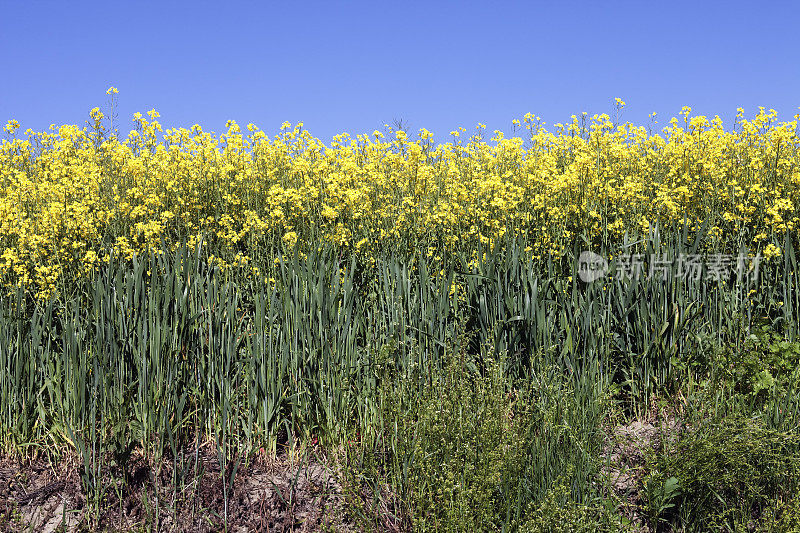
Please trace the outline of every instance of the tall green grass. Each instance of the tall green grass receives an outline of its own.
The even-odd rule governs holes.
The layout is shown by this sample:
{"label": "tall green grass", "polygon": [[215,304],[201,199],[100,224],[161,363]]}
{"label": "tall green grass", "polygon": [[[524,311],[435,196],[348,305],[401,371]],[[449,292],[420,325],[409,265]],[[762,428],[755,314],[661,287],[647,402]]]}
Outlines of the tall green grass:
{"label": "tall green grass", "polygon": [[[457,331],[465,335],[463,367],[471,375],[483,375],[497,360],[504,385],[536,382],[563,383],[582,398],[601,398],[611,385],[619,389],[629,414],[645,412],[655,394],[674,392],[686,374],[685,362],[703,339],[742,350],[754,327],[766,325],[784,339],[798,339],[800,296],[797,255],[791,239],[786,238],[782,260],[761,264],[759,279],[689,280],[673,270],[666,280],[648,276],[632,280],[617,279],[614,260],[608,275],[590,284],[580,280],[575,269],[580,243],[562,258],[544,263],[533,261],[518,242],[480,251],[477,263],[467,254],[439,258],[388,253],[371,265],[322,244],[307,255],[263,255],[258,280],[246,270],[221,271],[209,265],[202,248],[159,252],[127,261],[112,259],[92,280],[84,280],[46,302],[19,290],[0,296],[0,426],[3,447],[10,453],[55,455],[76,452],[82,457],[84,485],[96,509],[103,499],[102,466],[111,457],[123,467],[133,451],[138,449],[156,464],[165,456],[178,462],[173,472],[176,494],[185,475],[199,468],[198,450],[206,440],[215,443],[227,488],[242,460],[254,449],[265,448],[274,454],[280,447],[316,437],[332,447],[358,435],[365,442],[386,436],[386,391],[432,401],[431,391],[443,387]],[[652,232],[620,250],[596,249],[603,255],[714,252],[703,230]],[[523,489],[541,498],[563,470],[564,439],[535,440]],[[578,495],[592,468],[576,460],[570,464],[579,471],[571,486]],[[783,413],[798,413],[797,400],[784,395],[783,404],[764,407]],[[573,431],[590,418],[595,429],[599,415],[577,415]],[[576,409],[595,409],[588,402],[578,403]],[[546,401],[547,395],[533,396],[529,402]]]}
{"label": "tall green grass", "polygon": [[[112,435],[124,434],[154,454],[173,453],[192,431],[220,438],[237,447],[265,444],[274,452],[278,442],[313,435],[340,439],[354,423],[368,427],[378,415],[372,401],[380,381],[375,365],[388,364],[415,371],[420,382],[431,379],[457,323],[464,322],[471,335],[470,353],[506,353],[504,370],[511,379],[527,374],[534,358],[553,351],[563,372],[580,374],[594,361],[629,393],[633,406],[676,379],[674,363],[689,353],[700,337],[741,347],[755,325],[767,324],[789,340],[798,338],[800,301],[795,250],[787,239],[783,261],[761,264],[759,280],[689,280],[682,276],[615,280],[614,260],[607,276],[587,285],[572,270],[579,247],[559,265],[533,263],[518,246],[503,252],[488,250],[476,264],[457,256],[443,262],[424,257],[387,256],[370,267],[323,247],[306,257],[286,256],[264,262],[262,272],[276,281],[261,283],[244,272],[221,272],[204,261],[199,249],[155,254],[128,262],[113,260],[91,281],[82,282],[72,297],[38,301],[20,290],[0,298],[0,405],[6,415],[0,421],[7,449],[64,443],[75,447],[92,423]],[[642,250],[697,251],[699,243],[650,234]]]}

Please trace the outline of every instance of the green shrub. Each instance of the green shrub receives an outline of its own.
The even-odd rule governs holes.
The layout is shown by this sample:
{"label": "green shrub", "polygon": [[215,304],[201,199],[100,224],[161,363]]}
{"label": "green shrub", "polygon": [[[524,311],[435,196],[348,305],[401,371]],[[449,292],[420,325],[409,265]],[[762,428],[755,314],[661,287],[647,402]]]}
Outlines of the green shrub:
{"label": "green shrub", "polygon": [[494,358],[489,347],[477,355],[468,352],[469,340],[462,334],[447,351],[442,368],[433,372],[424,388],[398,371],[384,373],[381,394],[382,430],[373,441],[349,449],[343,470],[353,512],[362,517],[368,527],[381,528],[387,514],[403,527],[417,531],[495,531],[537,527],[531,516],[540,516],[544,512],[556,516],[560,505],[577,520],[596,525],[608,517],[581,502],[590,496],[600,442],[599,425],[605,412],[604,380],[589,372],[581,379],[563,373],[544,361],[523,380],[513,384],[506,376],[506,357]]}
{"label": "green shrub", "polygon": [[786,391],[788,387],[796,386],[800,377],[797,370],[800,366],[800,342],[791,342],[768,326],[762,325],[754,329],[739,349],[732,345],[721,345],[715,340],[699,337],[696,349],[683,361],[676,361],[675,365],[690,372],[697,381],[708,381],[715,387],[725,387],[735,393],[755,400],[759,403]]}
{"label": "green shrub", "polygon": [[[416,531],[458,531],[491,530],[499,528],[505,516],[504,505],[513,500],[516,489],[512,481],[519,478],[525,467],[525,412],[521,398],[510,390],[504,377],[501,361],[485,360],[482,371],[475,371],[475,361],[467,361],[464,350],[449,358],[442,370],[431,377],[430,383],[421,390],[401,375],[387,375],[381,395],[383,431],[369,447],[351,451],[345,473],[351,486],[367,480],[370,487],[386,486],[397,501],[392,512],[398,514],[401,521]],[[360,505],[377,509],[387,505],[386,496],[375,493],[380,502],[366,500]],[[363,516],[375,515],[367,509],[361,508]]]}
{"label": "green shrub", "polygon": [[775,514],[775,503],[788,501],[800,485],[800,437],[765,427],[761,420],[732,415],[719,421],[713,421],[689,431],[674,443],[665,440],[660,449],[648,459],[644,490],[653,524],[671,523],[678,528],[710,530],[737,531],[753,520],[757,522]]}
{"label": "green shrub", "polygon": [[607,505],[610,500],[589,504],[583,504],[575,502],[563,476],[556,481],[544,497],[528,514],[529,518],[519,529],[520,533],[615,533],[630,529],[630,524],[626,521]]}

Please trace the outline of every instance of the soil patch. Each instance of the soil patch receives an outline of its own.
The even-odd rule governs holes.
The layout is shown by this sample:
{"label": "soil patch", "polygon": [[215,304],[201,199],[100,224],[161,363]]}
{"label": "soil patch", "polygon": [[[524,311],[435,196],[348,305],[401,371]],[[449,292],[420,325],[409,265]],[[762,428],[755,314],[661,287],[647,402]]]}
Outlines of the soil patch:
{"label": "soil patch", "polygon": [[673,441],[678,438],[685,429],[682,423],[673,417],[653,423],[649,421],[635,420],[613,427],[609,433],[604,452],[605,465],[601,474],[606,480],[609,488],[620,503],[619,512],[637,526],[639,531],[645,532],[650,530],[642,513],[642,509],[645,502],[641,499],[643,471],[648,453],[656,450],[667,439]]}
{"label": "soil patch", "polygon": [[336,477],[324,458],[294,462],[286,456],[273,459],[258,459],[247,465],[229,466],[224,477],[215,453],[202,449],[193,459],[182,464],[166,461],[159,465],[148,464],[141,456],[132,455],[124,472],[112,462],[103,468],[99,506],[96,494],[86,494],[82,465],[75,458],[52,464],[40,459],[26,460],[7,457],[0,460],[0,532],[34,531],[48,533],[90,531],[129,531],[145,529],[162,532],[218,532],[226,525],[231,532],[344,531],[356,529],[344,519],[342,491]]}

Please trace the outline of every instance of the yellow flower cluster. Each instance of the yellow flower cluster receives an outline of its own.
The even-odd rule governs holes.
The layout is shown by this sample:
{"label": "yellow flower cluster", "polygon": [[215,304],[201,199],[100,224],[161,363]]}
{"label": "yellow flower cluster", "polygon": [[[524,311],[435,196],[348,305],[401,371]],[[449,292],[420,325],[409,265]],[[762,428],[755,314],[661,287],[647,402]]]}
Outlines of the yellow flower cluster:
{"label": "yellow flower cluster", "polygon": [[737,243],[762,246],[800,225],[800,144],[797,131],[798,120],[779,123],[775,112],[762,109],[750,120],[739,113],[733,131],[726,130],[718,117],[692,116],[688,107],[663,130],[616,122],[606,115],[576,116],[548,131],[534,114],[513,122],[521,137],[506,138],[499,130],[488,140],[481,124],[470,137],[464,127],[452,132],[448,142],[434,143],[432,133],[422,129],[413,141],[405,132],[391,130],[353,137],[342,133],[327,146],[298,125],[285,124],[273,138],[251,124],[245,130],[230,120],[225,133],[215,136],[199,127],[163,129],[156,110],[134,116],[134,128],[125,138],[105,127],[103,111],[95,107],[85,128],[66,125],[17,137],[18,122],[9,121],[0,153],[0,277],[48,293],[61,276],[89,272],[114,252],[123,256],[205,236],[221,264],[245,264],[253,254],[328,241],[368,257],[382,247],[425,250],[475,250],[514,237],[523,239],[538,257],[560,253],[582,233],[590,239],[621,239],[625,232],[688,220],[691,225],[707,220],[720,246]]}

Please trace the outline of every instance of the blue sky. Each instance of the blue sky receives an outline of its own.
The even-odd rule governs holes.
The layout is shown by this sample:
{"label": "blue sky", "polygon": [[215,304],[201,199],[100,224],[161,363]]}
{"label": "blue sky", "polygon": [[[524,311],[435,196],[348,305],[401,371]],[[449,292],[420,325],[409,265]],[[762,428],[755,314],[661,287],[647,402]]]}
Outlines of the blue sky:
{"label": "blue sky", "polygon": [[456,126],[473,127],[479,122],[509,132],[512,120],[532,111],[549,124],[567,121],[572,113],[610,113],[615,96],[628,102],[621,119],[643,124],[654,110],[662,127],[687,104],[698,114],[721,115],[729,128],[737,106],[751,115],[760,106],[777,109],[782,119],[790,120],[800,105],[800,3],[759,1],[519,2],[167,2],[45,2],[0,0],[0,121],[18,119],[24,128],[45,129],[52,123],[84,123],[89,109],[107,103],[106,88],[119,87],[119,116],[123,132],[129,131],[132,113],[157,108],[164,126],[202,125],[207,130],[222,131],[227,119],[254,124],[273,134],[283,121],[298,122],[327,142],[334,133],[368,133],[395,119],[403,119],[415,130],[424,126],[443,141]]}

